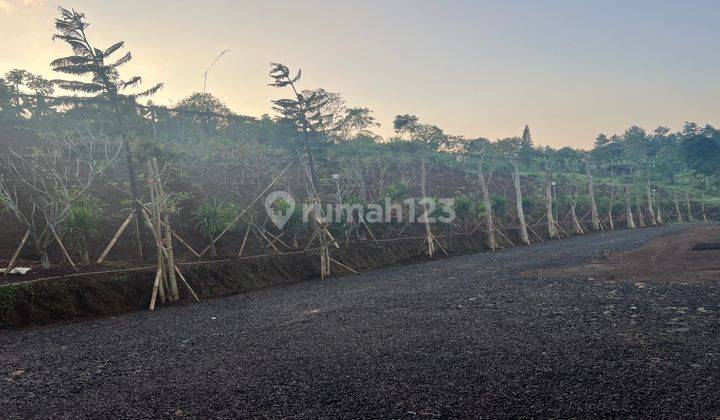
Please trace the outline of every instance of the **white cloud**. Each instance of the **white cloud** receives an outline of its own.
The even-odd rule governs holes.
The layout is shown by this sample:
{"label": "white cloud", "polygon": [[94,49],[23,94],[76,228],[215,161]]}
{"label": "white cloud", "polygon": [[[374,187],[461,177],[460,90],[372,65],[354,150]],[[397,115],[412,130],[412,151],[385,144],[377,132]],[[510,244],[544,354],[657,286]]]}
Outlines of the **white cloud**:
{"label": "white cloud", "polygon": [[12,12],[19,9],[26,8],[41,6],[46,3],[46,0],[0,0],[0,12]]}

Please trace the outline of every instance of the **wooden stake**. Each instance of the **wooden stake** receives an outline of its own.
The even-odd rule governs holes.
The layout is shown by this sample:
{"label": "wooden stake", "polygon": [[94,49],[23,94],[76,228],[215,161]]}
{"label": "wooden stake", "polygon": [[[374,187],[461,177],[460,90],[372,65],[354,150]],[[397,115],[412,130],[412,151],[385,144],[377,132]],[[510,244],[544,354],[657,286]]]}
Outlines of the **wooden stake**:
{"label": "wooden stake", "polygon": [[57,233],[53,227],[50,227],[49,231],[50,230],[61,250],[65,258],[70,264],[74,270],[76,272],[80,272],[79,271],[76,266],[62,242]]}
{"label": "wooden stake", "polygon": [[496,230],[511,246],[515,247],[515,246],[512,241],[510,241],[508,237],[501,232],[500,229],[496,228]]}
{"label": "wooden stake", "polygon": [[200,255],[204,255],[211,247],[214,244],[228,232],[240,219],[248,210],[252,206],[278,181],[291,166],[293,162],[290,162],[280,174],[260,193],[251,201],[251,203],[236,216],[217,237],[215,237],[207,247],[200,252]]}
{"label": "wooden stake", "polygon": [[156,273],[155,279],[154,280],[149,310],[153,311],[155,308],[156,300],[158,293],[162,272],[160,267],[158,267]]}
{"label": "wooden stake", "polygon": [[198,302],[200,301],[197,295],[192,288],[189,283],[181,272],[177,266],[175,266],[175,270],[181,280],[188,289],[191,294],[196,301]]}
{"label": "wooden stake", "polygon": [[[172,300],[176,302],[179,298],[179,294],[175,272],[171,267],[175,267],[175,263],[172,239],[172,232],[167,211],[161,211],[161,216],[159,219],[165,227],[164,238],[165,242],[163,246],[166,250],[167,260],[167,264],[170,268],[168,271],[168,278]],[[159,197],[165,201],[169,196],[166,197],[162,184],[161,176],[156,158],[153,158],[153,163],[154,169],[157,179],[157,192],[159,193]]]}
{"label": "wooden stake", "polygon": [[101,255],[96,262],[99,264],[101,264],[115,245],[118,240],[124,231],[132,221],[135,214],[134,208],[129,215],[119,228]]}
{"label": "wooden stake", "polygon": [[7,276],[13,268],[16,261],[20,253],[27,241],[30,235],[31,231],[27,230],[22,239],[19,245],[10,260],[8,266],[4,272],[4,276]]}
{"label": "wooden stake", "polygon": [[331,261],[348,270],[357,275],[361,274],[360,273],[353,269],[347,266],[332,258],[330,258],[330,262]]}
{"label": "wooden stake", "polygon": [[535,231],[532,227],[533,226],[528,225],[527,226],[531,231],[539,240],[542,244],[544,241]]}
{"label": "wooden stake", "polygon": [[240,250],[238,255],[241,256],[242,256],[250,231],[251,227],[249,225],[245,233]]}

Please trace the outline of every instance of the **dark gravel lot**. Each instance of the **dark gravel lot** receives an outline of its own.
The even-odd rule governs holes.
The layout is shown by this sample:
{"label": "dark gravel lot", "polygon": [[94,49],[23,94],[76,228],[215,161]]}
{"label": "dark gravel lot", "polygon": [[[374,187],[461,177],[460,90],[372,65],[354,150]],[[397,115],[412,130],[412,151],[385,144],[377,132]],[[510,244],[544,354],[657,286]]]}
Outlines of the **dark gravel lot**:
{"label": "dark gravel lot", "polygon": [[356,277],[304,282],[192,305],[131,314],[87,322],[0,333],[0,417],[169,417],[174,416],[251,417],[443,417],[570,416],[713,417],[720,415],[720,283],[689,284],[617,282],[582,279],[569,280],[519,277],[516,272],[541,267],[578,264],[611,252],[639,247],[650,239],[686,228],[677,226],[590,236],[409,266],[377,270]]}

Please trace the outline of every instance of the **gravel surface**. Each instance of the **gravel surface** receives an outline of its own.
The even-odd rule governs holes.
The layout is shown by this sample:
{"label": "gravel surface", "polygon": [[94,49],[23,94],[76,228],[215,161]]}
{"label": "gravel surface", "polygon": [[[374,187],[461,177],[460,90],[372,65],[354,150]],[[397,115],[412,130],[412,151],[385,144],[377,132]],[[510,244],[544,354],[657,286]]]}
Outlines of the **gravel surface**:
{"label": "gravel surface", "polygon": [[0,417],[209,417],[438,417],[569,416],[714,417],[720,415],[720,283],[645,283],[575,279],[523,278],[516,273],[539,267],[578,264],[617,251],[637,248],[651,239],[685,229],[682,225],[579,237],[540,245],[446,259],[422,264],[376,270],[359,276],[304,282],[200,303],[85,322],[19,331],[0,332]]}

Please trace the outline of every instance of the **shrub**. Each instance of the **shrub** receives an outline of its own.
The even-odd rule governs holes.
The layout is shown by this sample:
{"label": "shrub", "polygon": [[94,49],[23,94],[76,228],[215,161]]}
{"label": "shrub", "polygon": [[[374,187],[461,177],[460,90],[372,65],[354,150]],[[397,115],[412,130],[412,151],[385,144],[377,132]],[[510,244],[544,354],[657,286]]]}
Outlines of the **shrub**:
{"label": "shrub", "polygon": [[80,254],[82,264],[89,264],[88,242],[92,234],[99,232],[100,221],[99,208],[99,203],[95,200],[91,198],[85,198],[72,203],[67,215],[63,222],[63,228],[65,235],[74,249]]}
{"label": "shrub", "polygon": [[[227,225],[232,219],[233,207],[215,199],[203,201],[192,213],[196,227],[207,240],[212,241]],[[211,256],[217,256],[217,252],[214,244],[211,244]]]}

